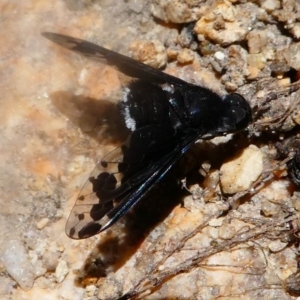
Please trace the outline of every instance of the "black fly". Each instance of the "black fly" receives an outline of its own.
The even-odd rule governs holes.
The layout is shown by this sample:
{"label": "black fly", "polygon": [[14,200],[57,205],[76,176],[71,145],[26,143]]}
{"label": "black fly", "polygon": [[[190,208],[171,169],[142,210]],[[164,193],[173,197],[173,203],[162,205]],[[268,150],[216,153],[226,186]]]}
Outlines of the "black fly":
{"label": "black fly", "polygon": [[103,61],[134,79],[124,89],[123,98],[120,102],[120,108],[127,126],[132,132],[126,143],[109,154],[98,164],[81,191],[67,222],[66,232],[69,237],[75,239],[81,239],[90,237],[108,228],[121,218],[126,212],[142,199],[145,195],[156,183],[160,181],[184,153],[200,138],[210,138],[239,131],[247,127],[251,119],[251,108],[241,95],[235,93],[221,97],[207,88],[188,83],[135,60],[89,42],[60,34],[44,32],[43,36],[60,45],[92,59]]}

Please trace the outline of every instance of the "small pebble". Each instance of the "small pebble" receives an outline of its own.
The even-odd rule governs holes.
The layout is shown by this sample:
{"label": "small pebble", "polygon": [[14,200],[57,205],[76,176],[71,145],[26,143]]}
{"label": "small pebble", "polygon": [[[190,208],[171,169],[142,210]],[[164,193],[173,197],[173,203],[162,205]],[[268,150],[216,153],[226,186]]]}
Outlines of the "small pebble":
{"label": "small pebble", "polygon": [[250,145],[250,146],[239,153],[232,159],[222,165],[221,170],[221,175],[220,180],[222,189],[224,193],[233,194],[239,192],[244,191],[250,188],[251,184],[256,181],[261,174],[263,170],[263,155],[259,148],[254,145]]}
{"label": "small pebble", "polygon": [[62,282],[68,273],[69,271],[67,264],[68,263],[64,260],[60,260],[56,268],[55,273],[55,277],[57,282],[60,283]]}
{"label": "small pebble", "polygon": [[151,40],[153,41],[135,41],[131,44],[130,49],[133,53],[133,57],[134,59],[142,62],[155,68],[161,68],[165,66],[167,62],[167,54],[166,50],[164,46],[160,41],[156,40]]}
{"label": "small pebble", "polygon": [[272,252],[276,252],[280,251],[286,247],[287,245],[287,243],[284,243],[278,240],[274,240],[276,241],[271,241],[268,246],[269,248]]}
{"label": "small pebble", "polygon": [[42,218],[41,220],[36,223],[38,229],[40,229],[40,230],[47,226],[48,222],[49,224],[49,219],[47,218]]}
{"label": "small pebble", "polygon": [[179,55],[177,57],[177,61],[182,64],[184,64],[191,63],[194,59],[194,54],[192,50],[185,48],[179,53]]}

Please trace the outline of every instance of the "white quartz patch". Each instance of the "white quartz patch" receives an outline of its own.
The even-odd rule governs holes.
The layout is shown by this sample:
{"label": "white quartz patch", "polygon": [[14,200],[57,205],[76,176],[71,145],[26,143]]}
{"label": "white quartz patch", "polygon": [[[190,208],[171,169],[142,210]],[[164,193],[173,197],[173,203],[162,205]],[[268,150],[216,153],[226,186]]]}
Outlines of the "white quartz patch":
{"label": "white quartz patch", "polygon": [[21,288],[25,290],[29,290],[33,285],[34,280],[36,276],[35,273],[34,268],[29,259],[30,259],[26,250],[23,243],[15,239],[11,240],[6,240],[5,245],[2,250],[0,259],[6,270],[13,279],[19,284]]}

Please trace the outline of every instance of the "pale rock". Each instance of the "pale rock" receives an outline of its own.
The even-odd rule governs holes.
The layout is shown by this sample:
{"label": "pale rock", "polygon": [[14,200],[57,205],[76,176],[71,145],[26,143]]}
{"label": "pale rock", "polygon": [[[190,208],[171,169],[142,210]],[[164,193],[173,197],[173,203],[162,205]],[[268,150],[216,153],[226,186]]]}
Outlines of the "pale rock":
{"label": "pale rock", "polygon": [[300,39],[300,23],[298,22],[297,24],[296,22],[290,31],[292,35],[293,33],[293,35],[296,39]]}
{"label": "pale rock", "polygon": [[263,155],[259,148],[251,144],[250,146],[239,153],[232,159],[222,165],[221,170],[221,175],[220,180],[222,189],[224,193],[233,194],[239,192],[244,191],[250,188],[251,184],[257,180],[261,174],[263,170]]}
{"label": "pale rock", "polygon": [[179,55],[177,57],[177,61],[182,64],[191,63],[194,59],[194,52],[192,50],[185,48],[179,53]]}
{"label": "pale rock", "polygon": [[261,52],[263,48],[267,45],[268,42],[267,35],[266,31],[260,30],[253,30],[248,34],[247,39],[249,49],[249,53],[252,54],[256,54]]}
{"label": "pale rock", "polygon": [[245,19],[238,8],[228,1],[217,1],[210,9],[210,13],[206,14],[199,19],[195,26],[194,31],[198,36],[198,40],[201,36],[205,36],[206,38],[222,45],[227,45],[239,41],[243,40],[249,31],[251,24],[247,24]]}
{"label": "pale rock", "polygon": [[265,1],[261,1],[261,7],[265,9],[267,11],[272,11],[276,9],[279,9],[281,5],[279,0],[263,0]]}
{"label": "pale rock", "polygon": [[282,60],[286,63],[291,67],[297,70],[300,70],[300,43],[298,42],[299,43],[295,43],[284,49],[280,51],[278,51],[277,55],[277,59]]}
{"label": "pale rock", "polygon": [[279,240],[274,240],[276,241],[271,241],[268,246],[271,251],[273,252],[277,252],[283,250],[287,245],[287,243],[282,242]]}
{"label": "pale rock", "polygon": [[60,283],[62,282],[68,273],[69,271],[67,264],[68,263],[64,260],[60,260],[56,268],[55,273],[55,277],[57,282]]}
{"label": "pale rock", "polygon": [[156,40],[151,40],[153,41],[134,41],[130,46],[130,50],[133,51],[133,57],[134,59],[142,62],[155,68],[160,68],[166,65],[167,61],[167,54],[166,50],[164,46],[160,41]]}
{"label": "pale rock", "polygon": [[165,22],[182,23],[186,23],[195,21],[199,18],[201,11],[201,5],[200,5],[203,0],[153,0],[151,4],[151,11],[153,15],[157,18],[162,20]]}
{"label": "pale rock", "polygon": [[282,210],[281,206],[277,204],[273,203],[269,201],[265,198],[262,201],[261,206],[261,210],[264,215],[268,217],[275,216],[273,215],[278,215]]}
{"label": "pale rock", "polygon": [[264,68],[266,64],[266,60],[264,56],[262,54],[258,53],[259,54],[249,54],[247,58],[247,62],[249,66],[256,68],[260,70]]}
{"label": "pale rock", "polygon": [[30,258],[22,242],[13,238],[12,240],[7,240],[1,254],[0,259],[1,262],[10,276],[18,283],[23,290],[29,290],[33,285],[34,280],[36,276],[34,268],[30,261]]}
{"label": "pale rock", "polygon": [[219,229],[218,234],[219,232],[219,237],[222,239],[226,240],[231,239],[235,236],[236,232],[235,228],[234,227],[227,224],[222,226]]}
{"label": "pale rock", "polygon": [[40,229],[40,230],[47,226],[47,225],[49,222],[49,218],[43,218],[36,223],[38,229]]}

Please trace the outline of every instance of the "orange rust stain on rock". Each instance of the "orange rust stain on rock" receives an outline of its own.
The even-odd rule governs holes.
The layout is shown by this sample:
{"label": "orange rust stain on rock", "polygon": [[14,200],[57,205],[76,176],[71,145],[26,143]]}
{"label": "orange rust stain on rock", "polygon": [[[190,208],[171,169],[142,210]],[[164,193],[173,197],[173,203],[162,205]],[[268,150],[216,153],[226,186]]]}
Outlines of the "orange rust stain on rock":
{"label": "orange rust stain on rock", "polygon": [[26,164],[27,169],[31,172],[34,173],[44,176],[51,174],[52,174],[55,176],[57,176],[59,172],[60,168],[60,167],[57,166],[55,162],[50,160],[46,158],[39,158],[33,161],[28,161]]}
{"label": "orange rust stain on rock", "polygon": [[202,217],[199,213],[198,211],[192,212],[194,211],[190,211],[183,207],[179,206],[178,206],[173,210],[173,215],[169,221],[170,229],[173,227],[176,228],[180,225],[180,230],[188,230],[194,227],[196,223],[198,226],[201,222]]}
{"label": "orange rust stain on rock", "polygon": [[171,226],[177,225],[182,223],[183,220],[186,216],[188,212],[184,207],[177,206],[173,211],[173,215],[169,221]]}

